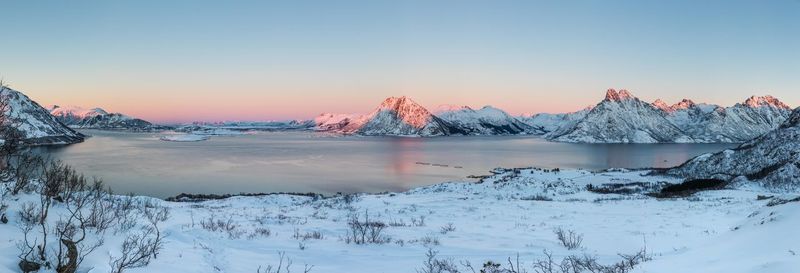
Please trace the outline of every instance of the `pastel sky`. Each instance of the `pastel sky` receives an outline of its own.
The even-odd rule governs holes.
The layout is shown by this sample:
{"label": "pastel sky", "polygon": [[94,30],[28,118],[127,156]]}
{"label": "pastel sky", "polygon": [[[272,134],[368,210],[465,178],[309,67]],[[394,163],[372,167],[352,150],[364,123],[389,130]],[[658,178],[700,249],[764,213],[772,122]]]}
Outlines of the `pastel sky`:
{"label": "pastel sky", "polygon": [[794,106],[800,106],[800,0],[751,1],[615,1],[477,1],[463,0],[265,1],[146,0],[132,1],[81,1],[44,0],[38,1],[0,1],[0,77],[42,104],[96,106],[160,122],[207,120],[269,120],[310,118],[322,112],[368,112],[387,96],[407,95],[431,109],[441,104],[480,106],[490,104],[513,113],[573,111],[599,101],[607,88],[626,88],[647,101],[662,98],[670,103],[685,97],[729,106],[751,95],[773,95]]}

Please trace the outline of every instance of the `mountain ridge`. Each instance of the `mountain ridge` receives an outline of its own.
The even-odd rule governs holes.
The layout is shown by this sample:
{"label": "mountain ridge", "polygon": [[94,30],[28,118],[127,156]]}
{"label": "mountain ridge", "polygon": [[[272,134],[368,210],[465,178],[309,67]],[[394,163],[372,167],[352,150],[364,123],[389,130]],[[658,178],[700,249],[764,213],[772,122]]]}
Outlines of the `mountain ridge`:
{"label": "mountain ridge", "polygon": [[5,115],[16,125],[14,129],[21,133],[23,138],[23,143],[30,145],[60,145],[78,143],[84,141],[85,137],[84,135],[68,127],[51,115],[49,111],[37,103],[21,92],[17,91],[5,86],[0,86],[0,99],[5,100],[9,106]]}

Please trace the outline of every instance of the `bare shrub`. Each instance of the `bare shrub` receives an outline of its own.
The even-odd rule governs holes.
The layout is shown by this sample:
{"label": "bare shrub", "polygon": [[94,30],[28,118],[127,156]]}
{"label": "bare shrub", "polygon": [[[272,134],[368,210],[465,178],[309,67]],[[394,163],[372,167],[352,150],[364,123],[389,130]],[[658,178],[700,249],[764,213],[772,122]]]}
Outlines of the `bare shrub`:
{"label": "bare shrub", "polygon": [[421,216],[417,218],[412,217],[411,220],[411,225],[414,227],[422,227],[426,225],[425,220],[425,216]]}
{"label": "bare shrub", "polygon": [[238,239],[245,233],[240,230],[240,226],[234,223],[232,217],[227,220],[218,219],[212,214],[208,219],[204,219],[199,222],[202,228],[208,231],[215,232],[222,232],[227,234],[230,239]]}
{"label": "bare shrub", "polygon": [[251,240],[252,240],[258,237],[267,237],[271,236],[271,230],[267,228],[259,227],[252,232],[248,234],[247,238]]}
{"label": "bare shrub", "polygon": [[295,228],[294,231],[293,238],[299,240],[305,241],[313,239],[318,240],[319,240],[323,239],[323,236],[321,232],[317,231],[305,232],[306,233],[301,232],[298,228]]}
{"label": "bare shrub", "polygon": [[[277,266],[269,265],[263,268],[263,271],[261,266],[257,269],[257,273],[291,273],[291,270],[293,263],[291,259],[285,256],[285,252],[278,252],[279,257],[279,261]],[[303,272],[306,273],[310,273],[314,266],[312,266],[305,264]]]}
{"label": "bare shrub", "polygon": [[457,229],[456,228],[453,223],[448,223],[440,229],[441,234],[446,234],[452,232],[453,232]]}
{"label": "bare shrub", "polygon": [[112,269],[112,273],[121,273],[128,269],[144,267],[148,265],[154,257],[153,254],[160,248],[159,241],[156,237],[154,229],[150,228],[143,228],[141,232],[128,235],[122,244],[121,249],[121,255],[117,257],[110,256],[109,263]]}
{"label": "bare shrub", "polygon": [[552,201],[554,200],[550,197],[546,195],[540,194],[536,194],[538,195],[529,196],[520,198],[520,200],[527,201]]}
{"label": "bare shrub", "polygon": [[114,219],[116,220],[114,233],[117,234],[126,232],[130,230],[136,226],[138,217],[135,210],[138,204],[135,200],[134,196],[130,195],[114,198],[113,210],[112,214]]}
{"label": "bare shrub", "polygon": [[[152,259],[156,259],[164,244],[164,235],[160,232],[159,223],[166,221],[169,217],[169,209],[158,204],[152,201],[148,201],[140,204],[138,208],[142,215],[149,225],[141,228],[141,231],[127,236],[121,247],[121,254],[119,257],[109,256],[109,264],[112,269],[112,273],[121,273],[128,269],[144,267],[148,265]],[[127,201],[122,205],[128,206]]]}
{"label": "bare shrub", "polygon": [[21,152],[8,156],[9,170],[11,171],[14,178],[10,189],[12,195],[16,195],[22,191],[28,191],[32,181],[39,176],[40,167],[44,161],[40,156],[25,152]]}
{"label": "bare shrub", "polygon": [[39,207],[35,203],[31,202],[27,202],[22,204],[19,211],[20,221],[24,226],[32,226],[38,224],[40,221],[39,217],[40,217],[39,211],[40,211]]}
{"label": "bare shrub", "polygon": [[156,259],[163,246],[163,241],[164,237],[159,227],[159,224],[166,221],[169,217],[170,212],[168,208],[160,205],[149,199],[140,209],[140,210],[145,219],[149,224],[148,228],[152,234],[152,241],[153,247],[150,248],[152,257]]}
{"label": "bare shrub", "polygon": [[583,235],[579,234],[572,230],[565,230],[560,227],[554,230],[554,232],[557,236],[558,239],[562,246],[563,246],[569,250],[573,250],[581,248],[583,240]]}
{"label": "bare shrub", "polygon": [[604,273],[624,273],[631,272],[637,266],[643,262],[650,260],[644,249],[634,254],[630,255],[618,254],[622,259],[622,261],[609,265],[603,265],[598,262],[596,257],[585,254],[581,256],[571,255],[564,258],[559,262],[555,261],[551,253],[545,250],[545,258],[535,261],[533,269],[535,273],[568,273],[581,272]]}
{"label": "bare shrub", "polygon": [[380,221],[370,220],[368,211],[365,211],[363,221],[356,213],[350,216],[347,224],[349,229],[348,234],[344,237],[345,242],[349,244],[351,243],[359,245],[366,244],[382,244],[391,242],[391,239],[387,236],[383,234],[384,230],[389,226]]}
{"label": "bare shrub", "polygon": [[438,246],[441,244],[438,238],[438,237],[431,235],[427,235],[419,239],[419,242],[424,246],[429,247],[434,246]]}
{"label": "bare shrub", "polygon": [[428,248],[428,252],[426,254],[426,259],[423,263],[423,268],[417,269],[417,273],[459,273],[458,266],[457,267],[451,259],[437,259],[438,252]]}

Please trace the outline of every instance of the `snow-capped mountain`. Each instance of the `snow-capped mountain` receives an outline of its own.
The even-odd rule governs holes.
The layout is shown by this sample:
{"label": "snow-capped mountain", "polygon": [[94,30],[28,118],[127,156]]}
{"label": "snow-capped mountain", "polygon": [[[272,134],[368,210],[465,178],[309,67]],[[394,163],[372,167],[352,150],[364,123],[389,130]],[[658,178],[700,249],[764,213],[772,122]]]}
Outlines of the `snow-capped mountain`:
{"label": "snow-capped mountain", "polygon": [[585,117],[567,126],[562,126],[547,135],[550,140],[563,142],[596,143],[669,143],[692,142],[691,138],[687,137],[682,131],[665,118],[662,111],[651,104],[644,102],[633,96],[626,90],[620,90],[608,89],[604,100],[599,103],[587,113]]}
{"label": "snow-capped mountain", "polygon": [[110,113],[100,108],[87,109],[73,106],[65,107],[54,105],[49,108],[51,114],[64,124],[73,128],[86,129],[118,130],[141,131],[149,131],[156,130],[160,128],[147,121],[118,113]]}
{"label": "snow-capped mountain", "polygon": [[77,124],[86,118],[101,115],[105,115],[109,113],[100,108],[86,109],[80,107],[72,106],[63,107],[58,105],[53,105],[46,108],[50,110],[50,113],[53,115],[63,123],[67,125]]}
{"label": "snow-capped mountain", "polygon": [[568,113],[550,114],[552,113],[542,113],[531,115],[524,115],[519,117],[518,119],[523,122],[546,133],[554,131],[563,126],[571,126],[576,122],[584,118],[586,115],[593,107],[588,107],[579,111]]}
{"label": "snow-capped mountain", "polygon": [[[685,99],[674,105],[662,109],[667,119],[679,128],[696,142],[704,142],[709,143],[716,142],[733,143],[751,140],[776,128],[787,119],[791,111],[790,107],[771,96],[757,97],[749,97],[745,102],[725,108],[716,105],[704,104],[696,104],[690,100]],[[653,106],[659,107],[660,103],[656,101]]]}
{"label": "snow-capped mountain", "polygon": [[147,131],[157,130],[156,126],[149,122],[141,119],[131,117],[117,113],[110,113],[108,114],[98,115],[85,118],[73,126],[79,128],[113,130]]}
{"label": "snow-capped mountain", "polygon": [[370,135],[419,136],[443,136],[457,134],[466,134],[461,129],[434,115],[426,109],[409,98],[404,97],[391,97],[383,101],[379,107],[369,114],[351,121],[341,128],[341,132],[349,134]]}
{"label": "snow-capped mountain", "polygon": [[437,116],[459,128],[468,134],[475,135],[499,135],[522,134],[543,134],[544,130],[529,125],[511,116],[503,110],[489,106],[485,106],[477,111],[467,106],[462,106],[458,107],[445,105],[439,107],[435,114]]}
{"label": "snow-capped mountain", "polygon": [[49,111],[22,93],[9,88],[0,86],[0,95],[2,99],[8,101],[10,108],[6,114],[12,121],[15,125],[17,130],[25,137],[25,142],[32,145],[44,145],[67,144],[82,142],[85,136],[77,132],[66,126],[49,113]]}
{"label": "snow-capped mountain", "polygon": [[800,186],[800,108],[797,108],[785,122],[776,129],[762,136],[743,144],[737,148],[712,154],[701,155],[673,169],[667,171],[668,174],[680,176],[690,179],[707,179],[711,178],[720,179],[737,183],[755,182],[767,188],[778,191],[795,190]]}

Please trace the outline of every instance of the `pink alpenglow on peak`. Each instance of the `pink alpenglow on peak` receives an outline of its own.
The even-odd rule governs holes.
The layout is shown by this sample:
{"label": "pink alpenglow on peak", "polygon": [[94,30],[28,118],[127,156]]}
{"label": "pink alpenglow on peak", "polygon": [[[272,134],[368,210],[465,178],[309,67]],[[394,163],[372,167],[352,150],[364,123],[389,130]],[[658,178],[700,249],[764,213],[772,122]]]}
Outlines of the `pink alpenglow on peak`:
{"label": "pink alpenglow on peak", "polygon": [[668,105],[662,99],[658,99],[652,103],[653,106],[659,109],[668,113],[675,113],[673,112],[689,109],[696,106],[696,105],[693,101],[688,99],[684,99],[681,101],[672,105]]}
{"label": "pink alpenglow on peak", "polygon": [[692,100],[688,99],[683,99],[682,101],[675,104],[670,107],[675,111],[687,109],[694,107],[696,104]]}
{"label": "pink alpenglow on peak", "polygon": [[661,99],[658,99],[652,103],[653,106],[663,111],[668,112],[672,112],[675,110]]}
{"label": "pink alpenglow on peak", "polygon": [[406,96],[402,96],[400,97],[391,97],[384,100],[374,114],[383,111],[390,111],[396,114],[398,118],[407,124],[419,129],[425,127],[430,122],[433,115],[426,109]]}
{"label": "pink alpenglow on peak", "polygon": [[631,93],[629,93],[626,89],[622,89],[618,91],[614,89],[608,89],[606,95],[605,100],[610,101],[621,101],[630,99],[634,98]]}
{"label": "pink alpenglow on peak", "polygon": [[435,112],[436,114],[448,112],[462,111],[465,110],[473,110],[471,107],[467,106],[450,105],[444,104],[446,105],[442,105],[438,106]]}
{"label": "pink alpenglow on peak", "polygon": [[80,119],[100,115],[105,115],[109,113],[100,108],[87,109],[80,107],[74,106],[70,106],[64,107],[57,105],[53,105],[48,108],[53,116],[63,116],[65,117],[69,116]]}
{"label": "pink alpenglow on peak", "polygon": [[769,95],[765,96],[753,96],[747,99],[743,104],[755,108],[765,106],[781,109],[792,110],[792,108],[779,100],[772,96]]}

